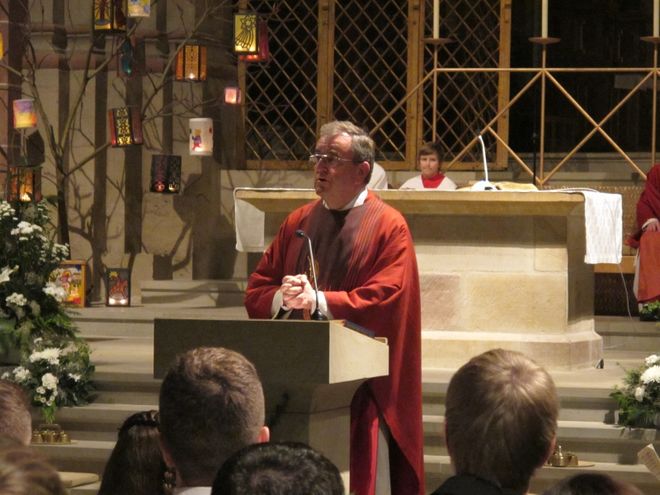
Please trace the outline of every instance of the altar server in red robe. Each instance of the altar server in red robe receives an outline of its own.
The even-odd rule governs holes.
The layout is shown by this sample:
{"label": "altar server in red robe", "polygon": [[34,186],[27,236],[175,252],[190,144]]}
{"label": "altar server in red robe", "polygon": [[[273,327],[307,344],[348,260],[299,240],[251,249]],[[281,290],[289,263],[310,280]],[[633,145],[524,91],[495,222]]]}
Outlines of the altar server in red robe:
{"label": "altar server in red robe", "polygon": [[418,270],[411,235],[403,216],[366,188],[374,158],[374,143],[363,131],[349,123],[341,123],[336,134],[322,135],[311,158],[315,174],[314,188],[321,198],[296,210],[289,215],[249,279],[245,302],[250,318],[267,318],[283,314],[296,318],[308,316],[316,310],[315,295],[306,240],[295,233],[301,229],[311,238],[317,267],[320,310],[332,319],[346,319],[387,338],[390,350],[389,376],[370,380],[357,391],[351,406],[351,491],[357,495],[388,493],[399,495],[424,494],[421,398],[421,320]]}
{"label": "altar server in red robe", "polygon": [[637,222],[638,230],[629,243],[635,247],[639,248],[636,266],[635,283],[637,300],[641,303],[653,302],[660,299],[660,164],[655,164],[648,173],[645,187],[637,204]]}

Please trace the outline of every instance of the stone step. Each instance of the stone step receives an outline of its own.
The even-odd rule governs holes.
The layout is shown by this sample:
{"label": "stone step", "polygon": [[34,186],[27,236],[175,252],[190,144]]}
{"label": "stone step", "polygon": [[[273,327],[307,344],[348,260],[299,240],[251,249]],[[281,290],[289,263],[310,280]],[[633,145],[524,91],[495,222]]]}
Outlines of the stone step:
{"label": "stone step", "polygon": [[[660,435],[656,429],[628,429],[615,425],[592,421],[571,421],[559,420],[558,425],[557,438],[564,451],[574,453],[582,460],[596,462],[604,462],[626,464],[637,464],[637,452],[646,445],[660,440]],[[425,453],[433,455],[447,455],[444,436],[444,417],[435,415],[424,415],[423,419],[425,443]]]}
{"label": "stone step", "polygon": [[96,473],[101,475],[111,451],[114,447],[115,441],[100,440],[80,440],[72,437],[72,444],[60,445],[56,444],[48,445],[33,444],[33,448],[37,449],[50,459],[58,470]]}
{"label": "stone step", "polygon": [[[619,480],[634,484],[646,494],[658,494],[658,481],[642,464],[630,465],[624,465],[613,463],[595,462],[593,466],[587,467],[569,467],[557,468],[548,466],[538,470],[533,477],[530,486],[530,493],[540,494],[550,486],[567,477],[587,472],[595,472],[608,474]],[[424,454],[427,491],[432,491],[446,479],[454,474],[448,455],[434,455]]]}
{"label": "stone step", "polygon": [[650,354],[655,350],[660,350],[660,325],[656,322],[644,322],[635,317],[613,317],[601,316],[596,319],[595,329],[603,338],[604,349],[634,350],[648,350]]}
{"label": "stone step", "polygon": [[193,308],[200,307],[219,307],[242,306],[247,282],[244,278],[234,280],[165,280],[141,281],[141,301],[143,305]]}

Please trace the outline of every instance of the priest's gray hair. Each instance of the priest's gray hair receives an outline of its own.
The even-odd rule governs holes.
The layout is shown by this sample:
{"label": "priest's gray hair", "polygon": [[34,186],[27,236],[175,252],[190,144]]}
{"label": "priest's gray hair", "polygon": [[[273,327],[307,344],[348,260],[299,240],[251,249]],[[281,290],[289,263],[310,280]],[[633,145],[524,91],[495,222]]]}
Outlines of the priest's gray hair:
{"label": "priest's gray hair", "polygon": [[365,179],[365,183],[369,182],[373,171],[375,158],[375,145],[373,140],[364,129],[349,121],[332,121],[322,125],[319,131],[319,137],[323,138],[340,134],[348,134],[352,139],[352,148],[353,158],[356,163],[360,163],[364,161],[368,162],[370,169],[368,174]]}

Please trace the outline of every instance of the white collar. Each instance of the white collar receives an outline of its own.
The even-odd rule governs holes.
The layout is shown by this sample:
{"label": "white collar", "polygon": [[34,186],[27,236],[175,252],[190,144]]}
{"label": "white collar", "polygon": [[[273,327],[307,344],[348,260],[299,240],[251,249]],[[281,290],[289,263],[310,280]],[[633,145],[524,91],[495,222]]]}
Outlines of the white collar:
{"label": "white collar", "polygon": [[211,495],[211,487],[202,487],[198,486],[196,487],[183,487],[174,489],[174,495]]}
{"label": "white collar", "polygon": [[[368,194],[368,190],[366,184],[363,189],[350,201],[342,207],[337,209],[339,211],[343,211],[351,209],[355,207],[363,205],[366,200]],[[323,199],[323,204],[326,209],[331,209],[324,200]]]}

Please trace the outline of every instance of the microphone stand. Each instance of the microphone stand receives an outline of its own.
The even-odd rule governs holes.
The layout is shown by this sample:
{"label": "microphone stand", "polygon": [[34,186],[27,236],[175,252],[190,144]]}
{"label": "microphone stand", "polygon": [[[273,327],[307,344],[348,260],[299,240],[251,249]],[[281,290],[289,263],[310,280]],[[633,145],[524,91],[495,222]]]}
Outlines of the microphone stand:
{"label": "microphone stand", "polygon": [[295,232],[297,237],[306,238],[310,255],[312,272],[313,279],[314,283],[315,299],[316,308],[311,315],[311,319],[317,321],[327,321],[328,318],[320,311],[319,306],[319,295],[316,271],[315,268],[315,263],[311,239],[303,230],[300,229]]}

